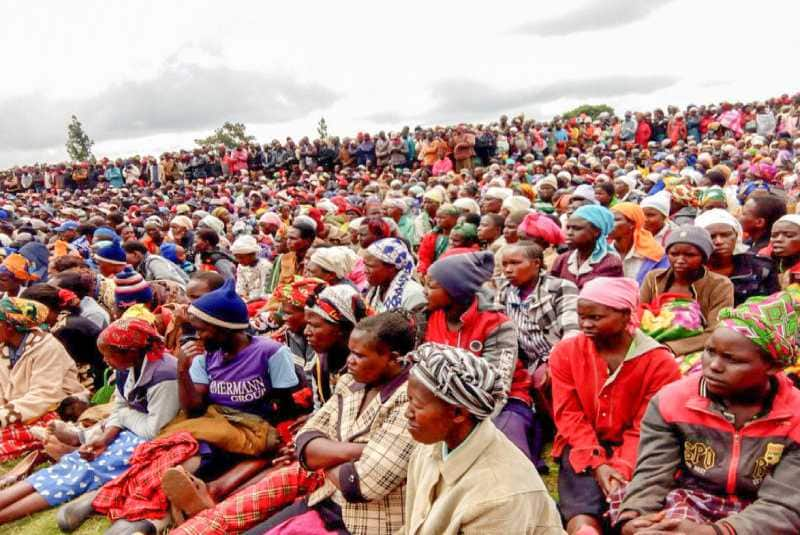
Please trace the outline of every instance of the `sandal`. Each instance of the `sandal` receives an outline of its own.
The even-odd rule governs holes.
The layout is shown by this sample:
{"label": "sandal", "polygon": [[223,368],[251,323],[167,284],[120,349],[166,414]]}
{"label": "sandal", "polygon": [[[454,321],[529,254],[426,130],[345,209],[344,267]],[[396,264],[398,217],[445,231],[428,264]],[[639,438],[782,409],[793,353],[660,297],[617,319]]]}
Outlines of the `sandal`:
{"label": "sandal", "polygon": [[189,518],[202,511],[211,508],[216,505],[210,495],[204,482],[190,474],[182,467],[178,466],[167,470],[162,477],[161,484],[163,490],[170,502],[174,521],[177,526],[182,519]]}

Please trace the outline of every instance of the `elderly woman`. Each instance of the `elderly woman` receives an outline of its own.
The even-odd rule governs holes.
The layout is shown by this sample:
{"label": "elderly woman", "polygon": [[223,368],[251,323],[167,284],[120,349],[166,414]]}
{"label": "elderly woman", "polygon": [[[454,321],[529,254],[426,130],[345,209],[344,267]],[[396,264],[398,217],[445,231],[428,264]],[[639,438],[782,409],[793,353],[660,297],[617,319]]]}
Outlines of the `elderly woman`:
{"label": "elderly woman", "polygon": [[[101,333],[97,343],[105,361],[118,372],[118,387],[111,416],[104,422],[102,435],[81,446],[78,451],[65,455],[55,464],[0,492],[0,523],[14,520],[46,508],[55,506],[98,488],[123,472],[134,449],[141,442],[155,438],[163,426],[176,416],[179,406],[176,379],[176,359],[165,353],[163,341],[151,325],[143,321],[123,319],[113,323]],[[59,515],[59,527],[71,531],[92,512],[92,494],[62,510]]]}
{"label": "elderly woman", "polygon": [[643,303],[650,303],[664,294],[668,293],[688,296],[696,302],[705,321],[703,333],[665,343],[679,356],[684,356],[702,350],[706,340],[717,324],[717,317],[721,309],[733,305],[733,284],[728,278],[708,270],[706,266],[714,248],[708,231],[697,226],[685,225],[674,231],[667,241],[666,249],[670,267],[665,269],[656,269],[649,272],[641,286],[641,298]]}
{"label": "elderly woman", "polygon": [[444,204],[436,211],[436,225],[433,230],[423,237],[419,249],[419,257],[418,270],[420,274],[424,276],[429,268],[448,248],[450,231],[457,225],[460,214],[459,209],[450,204]]}
{"label": "elderly woman", "polygon": [[166,240],[181,246],[186,250],[190,250],[193,244],[194,235],[193,230],[194,225],[193,224],[192,219],[184,215],[177,215],[169,222],[169,231],[165,239]]}
{"label": "elderly woman", "polygon": [[597,205],[586,205],[580,207],[568,218],[566,226],[566,243],[571,250],[561,254],[555,261],[551,270],[551,275],[573,282],[580,289],[587,282],[598,277],[623,277],[623,265],[618,255],[610,249],[607,239],[614,226],[614,217],[608,209]]}
{"label": "elderly woman", "polygon": [[231,247],[231,252],[236,259],[238,264],[236,270],[236,291],[247,303],[259,302],[263,304],[266,293],[265,289],[267,285],[272,268],[271,263],[264,258],[257,258],[260,248],[255,237],[250,235],[242,235],[236,239]]}
{"label": "elderly woman", "polygon": [[364,260],[367,279],[370,286],[366,298],[368,306],[376,312],[380,312],[400,308],[411,311],[415,311],[423,307],[427,302],[424,290],[412,277],[414,266],[413,258],[406,245],[402,240],[395,238],[386,238],[377,241],[370,245]]}
{"label": "elderly woman", "polygon": [[707,265],[709,270],[729,278],[734,285],[734,305],[739,305],[752,296],[765,296],[777,292],[780,288],[774,264],[769,258],[758,256],[752,252],[748,252],[742,242],[742,229],[740,223],[727,210],[712,209],[699,214],[695,221],[695,225],[705,229],[709,232],[714,248]]}
{"label": "elderly woman", "polygon": [[490,417],[497,406],[502,406],[506,394],[502,378],[488,362],[465,350],[437,344],[425,344],[412,354],[414,362],[408,386],[408,431],[418,444],[409,464],[403,527],[399,534],[452,535],[460,533],[527,533],[539,535],[555,535],[563,532],[557,510],[538,474],[530,469],[529,460],[495,427]]}
{"label": "elderly woman", "polygon": [[[361,320],[349,335],[346,373],[340,377],[333,396],[308,421],[296,436],[296,456],[300,464],[293,463],[269,474],[263,479],[213,508],[203,512],[176,530],[181,535],[221,535],[241,532],[266,519],[264,523],[252,529],[252,533],[330,533],[324,526],[333,525],[338,532],[393,535],[403,524],[403,501],[407,464],[413,449],[413,442],[407,431],[408,396],[406,390],[409,371],[405,355],[414,348],[415,326],[402,311],[391,311]],[[308,497],[294,501],[310,491]]]}
{"label": "elderly woman", "polygon": [[0,462],[16,458],[28,451],[41,448],[42,443],[29,431],[34,423],[42,424],[56,417],[50,411],[68,396],[87,393],[78,378],[78,370],[76,364],[56,338],[41,329],[49,314],[47,307],[39,303],[24,299],[7,297],[0,299]]}
{"label": "elderly woman", "polygon": [[601,277],[588,282],[580,291],[577,308],[581,333],[557,344],[550,355],[555,421],[557,432],[552,453],[560,462],[558,486],[561,512],[567,522],[567,533],[603,534],[603,518],[608,506],[607,497],[630,479],[636,462],[636,454],[639,443],[639,423],[649,400],[662,386],[678,379],[680,372],[671,352],[637,328],[637,312],[639,304],[639,287],[633,279]]}
{"label": "elderly woman", "polygon": [[654,269],[665,268],[669,265],[663,248],[645,227],[645,214],[639,205],[629,202],[622,202],[616,204],[611,210],[614,215],[615,221],[614,229],[608,236],[613,239],[615,249],[622,259],[623,265],[623,272],[626,277],[635,279],[640,285],[647,273]]}
{"label": "elderly woman", "polygon": [[796,363],[797,316],[791,296],[780,292],[764,300],[752,300],[734,308],[721,310],[719,324],[707,341],[702,359],[702,372],[667,386],[652,398],[641,424],[641,446],[635,471],[616,515],[623,534],[679,532],[702,535],[729,534],[787,534],[800,532],[800,488],[797,468],[800,463],[800,445],[795,431],[800,423],[796,408],[800,402],[800,393],[781,370]]}

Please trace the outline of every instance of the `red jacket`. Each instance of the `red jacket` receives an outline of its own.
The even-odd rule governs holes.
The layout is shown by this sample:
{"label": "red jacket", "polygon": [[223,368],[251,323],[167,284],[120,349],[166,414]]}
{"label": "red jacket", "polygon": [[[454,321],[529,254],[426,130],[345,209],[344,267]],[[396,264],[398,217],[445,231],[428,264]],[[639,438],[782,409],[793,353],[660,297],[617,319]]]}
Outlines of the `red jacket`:
{"label": "red jacket", "polygon": [[[665,385],[680,378],[680,372],[674,356],[669,350],[637,329],[629,354],[613,375],[609,376],[607,363],[597,354],[593,341],[583,334],[559,342],[553,349],[550,356],[555,424],[557,432],[552,455],[558,459],[567,445],[571,447],[569,462],[578,473],[607,463],[629,479],[636,463],[640,423],[650,398]],[[611,455],[606,454],[605,447],[611,447]]]}
{"label": "red jacket", "polygon": [[517,357],[518,347],[517,334],[512,322],[502,311],[502,307],[494,304],[486,294],[479,292],[471,307],[462,316],[462,326],[455,332],[448,328],[444,310],[435,310],[429,317],[425,335],[425,342],[434,342],[467,349],[477,356],[485,357],[499,373],[504,376],[506,386],[510,397],[521,400],[530,406],[533,401],[530,393],[531,381],[530,375]]}
{"label": "red jacket", "polygon": [[418,261],[417,270],[420,275],[424,275],[432,263],[436,261],[438,257],[436,254],[436,243],[440,233],[433,231],[424,235],[420,243],[418,254]]}

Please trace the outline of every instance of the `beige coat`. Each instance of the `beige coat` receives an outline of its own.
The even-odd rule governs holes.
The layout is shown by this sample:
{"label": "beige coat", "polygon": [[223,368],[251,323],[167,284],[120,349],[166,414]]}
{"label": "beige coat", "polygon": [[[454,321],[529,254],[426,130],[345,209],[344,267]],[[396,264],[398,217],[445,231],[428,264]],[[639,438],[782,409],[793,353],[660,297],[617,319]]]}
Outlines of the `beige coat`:
{"label": "beige coat", "polygon": [[0,428],[15,422],[28,423],[55,409],[60,402],[67,396],[84,393],[88,395],[78,378],[78,372],[76,364],[58,340],[50,334],[37,329],[30,332],[15,366],[11,368],[10,349],[7,345],[0,345]]}
{"label": "beige coat", "polygon": [[403,535],[559,535],[564,533],[557,509],[542,481],[532,464],[488,419],[477,426],[468,439],[443,460],[442,443],[418,446],[410,460],[406,490],[405,525],[399,533]]}

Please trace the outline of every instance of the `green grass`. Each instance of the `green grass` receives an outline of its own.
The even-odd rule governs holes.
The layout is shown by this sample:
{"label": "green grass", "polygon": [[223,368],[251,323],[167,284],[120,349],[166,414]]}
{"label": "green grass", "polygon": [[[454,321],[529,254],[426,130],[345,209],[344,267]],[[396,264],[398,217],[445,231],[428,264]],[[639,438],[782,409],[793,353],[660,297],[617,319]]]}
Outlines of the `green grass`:
{"label": "green grass", "polygon": [[[4,535],[56,535],[61,533],[56,524],[56,514],[57,508],[52,508],[11,523],[0,526],[0,532]],[[77,530],[74,533],[78,535],[101,535],[110,525],[109,521],[104,517],[96,515],[89,519]],[[6,472],[14,466],[17,461],[11,461],[6,463],[0,464],[0,475]]]}

